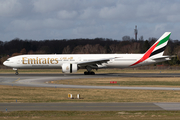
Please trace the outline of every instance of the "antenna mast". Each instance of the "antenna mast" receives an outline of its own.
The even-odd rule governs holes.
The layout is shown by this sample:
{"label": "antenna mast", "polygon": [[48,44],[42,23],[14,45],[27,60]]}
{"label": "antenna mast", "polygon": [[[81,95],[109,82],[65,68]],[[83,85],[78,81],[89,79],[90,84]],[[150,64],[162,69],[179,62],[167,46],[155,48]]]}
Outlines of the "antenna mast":
{"label": "antenna mast", "polygon": [[137,40],[137,35],[138,33],[137,26],[136,24],[134,31],[135,37],[136,42]]}

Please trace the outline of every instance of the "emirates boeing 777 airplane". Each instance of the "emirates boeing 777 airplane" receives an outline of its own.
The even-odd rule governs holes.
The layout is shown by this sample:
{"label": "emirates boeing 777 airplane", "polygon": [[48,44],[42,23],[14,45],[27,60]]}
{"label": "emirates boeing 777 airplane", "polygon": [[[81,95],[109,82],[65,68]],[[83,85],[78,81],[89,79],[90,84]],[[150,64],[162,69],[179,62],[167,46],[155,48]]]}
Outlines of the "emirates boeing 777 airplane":
{"label": "emirates boeing 777 airplane", "polygon": [[135,67],[147,65],[165,61],[170,60],[172,56],[163,56],[164,51],[167,45],[171,32],[166,32],[143,54],[52,54],[32,55],[21,55],[9,58],[3,64],[6,66],[13,68],[16,72],[15,74],[18,75],[18,69],[40,69],[55,68],[62,69],[63,74],[64,73],[73,73],[80,69],[85,69],[88,70],[83,73],[86,75],[92,75],[96,74],[92,71],[92,69],[113,68],[122,68]]}

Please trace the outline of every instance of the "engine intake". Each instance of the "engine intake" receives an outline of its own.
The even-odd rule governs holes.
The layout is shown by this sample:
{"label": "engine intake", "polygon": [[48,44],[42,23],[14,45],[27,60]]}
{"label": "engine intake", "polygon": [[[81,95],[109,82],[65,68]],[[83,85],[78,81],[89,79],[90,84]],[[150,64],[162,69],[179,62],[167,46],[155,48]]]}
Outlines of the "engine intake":
{"label": "engine intake", "polygon": [[77,64],[69,64],[67,63],[66,65],[66,63],[62,65],[62,72],[65,73],[72,73],[77,72],[78,68]]}

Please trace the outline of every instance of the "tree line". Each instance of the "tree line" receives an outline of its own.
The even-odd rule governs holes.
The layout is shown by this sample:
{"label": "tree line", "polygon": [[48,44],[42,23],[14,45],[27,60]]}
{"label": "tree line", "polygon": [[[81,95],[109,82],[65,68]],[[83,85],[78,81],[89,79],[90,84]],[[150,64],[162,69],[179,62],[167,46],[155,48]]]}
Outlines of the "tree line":
{"label": "tree line", "polygon": [[[123,38],[122,36],[122,40],[114,40],[106,38],[98,38],[90,39],[86,38],[72,39],[52,40],[39,40],[41,41],[33,40],[24,40],[17,38],[14,39],[10,41],[5,41],[7,42],[0,41],[0,64],[2,64],[7,58],[18,55],[29,54],[112,54],[117,53],[121,54],[123,53],[127,54],[136,53],[143,53],[147,51],[152,44],[153,46],[154,42],[158,39],[154,38],[150,38],[147,40],[143,40],[143,39],[142,35],[137,41],[133,39],[128,36],[124,36]],[[170,61],[162,63],[160,64],[175,65],[179,65],[180,63],[180,41],[176,40],[172,40],[170,39],[168,43],[168,46],[166,47],[164,55],[178,55]]]}

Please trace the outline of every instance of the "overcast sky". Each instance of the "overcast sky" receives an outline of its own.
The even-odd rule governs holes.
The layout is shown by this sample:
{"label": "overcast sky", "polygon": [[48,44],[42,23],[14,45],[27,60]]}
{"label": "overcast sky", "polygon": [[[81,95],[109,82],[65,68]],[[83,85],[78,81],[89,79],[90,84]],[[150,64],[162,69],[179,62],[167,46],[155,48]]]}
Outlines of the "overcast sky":
{"label": "overcast sky", "polygon": [[165,31],[172,32],[171,39],[180,39],[180,0],[0,0],[0,41],[9,41],[15,38],[26,39],[38,40],[53,39],[62,39],[85,38],[97,38],[95,37],[109,38],[121,40],[123,36],[127,35],[134,38],[134,30],[136,24],[138,27],[138,38],[143,35],[145,40],[150,37],[154,37],[159,38]]}

